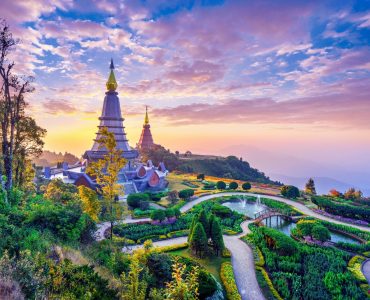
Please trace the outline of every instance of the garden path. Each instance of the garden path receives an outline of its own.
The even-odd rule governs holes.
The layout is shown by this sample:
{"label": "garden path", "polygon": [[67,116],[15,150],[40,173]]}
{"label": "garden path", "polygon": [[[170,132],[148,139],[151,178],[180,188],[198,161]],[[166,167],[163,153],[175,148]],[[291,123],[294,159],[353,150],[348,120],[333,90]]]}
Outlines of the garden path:
{"label": "garden path", "polygon": [[[254,266],[253,252],[249,246],[239,239],[243,235],[249,233],[248,224],[254,221],[246,221],[241,224],[243,233],[235,236],[224,236],[225,244],[230,251],[232,256],[232,262],[234,274],[239,292],[243,299],[265,299],[259,287],[256,277]],[[314,212],[304,205],[298,202],[281,197],[266,195],[260,195],[260,196],[286,203],[294,207],[306,215],[330,222],[349,226],[370,232],[370,228],[358,225],[349,224],[319,214]],[[260,194],[237,192],[223,192],[215,194],[203,196],[185,204],[180,210],[182,213],[186,212],[196,205],[204,201],[223,196],[243,195],[256,196]],[[165,246],[179,244],[184,242],[188,239],[185,237],[170,239],[152,243],[157,246]],[[99,224],[96,235],[98,241],[104,239],[104,232],[108,229],[110,225],[107,221],[103,223]],[[125,223],[130,223],[141,222],[150,220],[149,218],[139,219],[126,218],[120,222]],[[370,276],[370,263],[367,262],[363,267],[364,273],[369,282]],[[142,245],[138,245],[131,247],[132,250],[143,246]]]}
{"label": "garden path", "polygon": [[369,259],[365,261],[362,266],[362,271],[366,278],[369,284],[370,284],[370,259]]}

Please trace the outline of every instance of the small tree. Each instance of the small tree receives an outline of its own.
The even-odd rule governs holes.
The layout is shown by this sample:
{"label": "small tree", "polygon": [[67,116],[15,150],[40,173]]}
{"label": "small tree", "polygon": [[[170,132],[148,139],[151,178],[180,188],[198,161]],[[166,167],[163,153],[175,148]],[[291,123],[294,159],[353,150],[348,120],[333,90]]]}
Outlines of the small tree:
{"label": "small tree", "polygon": [[314,180],[311,178],[309,178],[309,179],[305,186],[305,192],[309,194],[316,195],[316,192]]}
{"label": "small tree", "polygon": [[175,204],[177,202],[178,198],[178,192],[175,190],[171,191],[170,191],[167,196],[168,200],[172,203],[170,204]]}
{"label": "small tree", "polygon": [[242,185],[242,189],[246,191],[251,189],[251,184],[248,182],[244,182]]}
{"label": "small tree", "polygon": [[87,169],[87,173],[91,176],[95,178],[99,187],[99,191],[102,196],[106,209],[105,214],[111,225],[111,231],[110,238],[113,239],[113,228],[115,220],[122,218],[124,211],[122,204],[117,201],[119,196],[124,195],[123,186],[118,183],[118,177],[121,170],[125,165],[126,161],[122,156],[122,151],[116,148],[116,142],[114,133],[107,131],[109,130],[105,127],[100,130],[100,136],[98,140],[100,147],[106,149],[107,153],[100,159],[95,162],[90,163]]}
{"label": "small tree", "polygon": [[221,190],[225,190],[226,188],[226,183],[223,181],[218,181],[216,185],[217,187],[217,189]]}
{"label": "small tree", "polygon": [[197,178],[199,180],[205,180],[205,174],[201,174],[203,173],[199,174],[198,173]]}
{"label": "small tree", "polygon": [[161,222],[166,219],[166,215],[164,211],[165,210],[157,209],[159,210],[155,210],[151,212],[151,218],[152,220],[156,220]]}
{"label": "small tree", "polygon": [[145,300],[146,298],[147,282],[144,280],[140,280],[140,274],[143,269],[139,266],[139,261],[134,255],[132,261],[131,259],[130,270],[127,276],[124,272],[120,275],[121,286],[119,296],[121,300]]}
{"label": "small tree", "polygon": [[229,189],[236,190],[238,187],[238,183],[236,182],[230,182],[229,185]]}
{"label": "small tree", "polygon": [[314,226],[313,225],[312,232],[312,236],[316,239],[322,242],[322,243],[328,240],[330,240],[331,237],[330,232],[325,226],[318,224]]}
{"label": "small tree", "polygon": [[197,256],[202,257],[202,253],[206,252],[208,247],[208,240],[204,229],[202,224],[199,221],[195,226],[191,236],[190,243],[190,248],[194,251]]}
{"label": "small tree", "polygon": [[93,190],[83,185],[78,187],[79,195],[80,199],[81,199],[83,211],[90,216],[92,220],[96,221],[98,220],[98,216],[101,210],[101,204],[98,198],[98,197],[97,193]]}
{"label": "small tree", "polygon": [[224,243],[223,239],[222,230],[219,221],[215,218],[214,217],[211,227],[211,237],[213,248],[216,253],[217,257],[224,249]]}
{"label": "small tree", "polygon": [[187,275],[186,272],[187,266],[176,261],[173,266],[172,281],[167,283],[166,284],[165,294],[166,298],[164,299],[189,300],[197,300],[199,295],[198,289],[199,287],[199,269],[197,266],[192,268],[190,272]]}

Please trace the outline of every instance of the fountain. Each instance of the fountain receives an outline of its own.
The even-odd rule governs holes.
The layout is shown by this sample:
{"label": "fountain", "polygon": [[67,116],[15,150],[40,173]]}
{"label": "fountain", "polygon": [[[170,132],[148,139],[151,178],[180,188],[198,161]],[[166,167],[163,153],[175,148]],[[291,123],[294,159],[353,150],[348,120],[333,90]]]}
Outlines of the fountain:
{"label": "fountain", "polygon": [[259,194],[257,197],[257,198],[256,202],[257,206],[261,206],[261,198]]}
{"label": "fountain", "polygon": [[243,202],[242,207],[245,208],[247,204],[247,201],[244,195],[243,197]]}

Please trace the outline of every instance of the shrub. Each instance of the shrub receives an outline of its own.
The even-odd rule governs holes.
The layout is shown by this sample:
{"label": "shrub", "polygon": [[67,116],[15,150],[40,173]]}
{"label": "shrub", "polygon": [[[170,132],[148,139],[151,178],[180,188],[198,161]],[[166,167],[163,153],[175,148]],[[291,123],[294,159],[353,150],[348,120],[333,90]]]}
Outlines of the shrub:
{"label": "shrub", "polygon": [[225,262],[221,264],[220,276],[223,284],[225,288],[227,296],[227,299],[240,300],[241,300],[241,297],[238,291],[236,284],[232,266],[230,262]]}
{"label": "shrub", "polygon": [[175,210],[173,209],[166,209],[165,211],[165,215],[168,219],[169,218],[175,217]]}
{"label": "shrub", "polygon": [[128,195],[127,200],[128,205],[133,208],[139,208],[142,201],[147,201],[147,203],[150,199],[148,194],[144,193],[135,193],[137,194],[132,194]]}
{"label": "shrub", "polygon": [[273,285],[273,284],[270,279],[268,275],[268,274],[265,269],[259,266],[255,266],[257,267],[255,268],[261,272],[263,276],[265,281],[267,284],[271,292],[276,299],[280,300],[284,300],[279,294]]}
{"label": "shrub", "polygon": [[217,189],[221,190],[225,190],[226,188],[226,183],[223,181],[218,181],[216,185]]}
{"label": "shrub", "polygon": [[364,275],[361,270],[361,266],[364,261],[366,260],[365,257],[357,255],[353,257],[352,257],[349,262],[348,265],[348,269],[353,275],[356,279],[362,282],[366,283],[367,281]]}
{"label": "shrub", "polygon": [[167,237],[170,238],[174,238],[178,237],[187,236],[189,234],[189,230],[177,230],[179,231],[174,231],[167,234]]}
{"label": "shrub", "polygon": [[251,184],[248,182],[246,182],[242,184],[242,189],[245,190],[250,190],[251,188]]}
{"label": "shrub", "polygon": [[178,194],[181,199],[188,200],[194,195],[194,190],[192,189],[183,189],[185,190],[181,190]]}
{"label": "shrub", "polygon": [[229,208],[225,206],[221,205],[217,203],[212,207],[211,211],[217,216],[221,218],[226,218],[231,216],[232,214],[232,210]]}
{"label": "shrub", "polygon": [[290,185],[285,185],[281,187],[281,194],[285,197],[292,199],[299,197],[300,195],[299,189],[297,187]]}
{"label": "shrub", "polygon": [[151,216],[152,221],[153,220],[157,220],[161,222],[166,219],[166,214],[164,210],[158,209],[153,211],[152,211],[150,216]]}
{"label": "shrub", "polygon": [[238,187],[238,183],[234,181],[235,182],[230,182],[229,185],[229,189],[236,190]]}

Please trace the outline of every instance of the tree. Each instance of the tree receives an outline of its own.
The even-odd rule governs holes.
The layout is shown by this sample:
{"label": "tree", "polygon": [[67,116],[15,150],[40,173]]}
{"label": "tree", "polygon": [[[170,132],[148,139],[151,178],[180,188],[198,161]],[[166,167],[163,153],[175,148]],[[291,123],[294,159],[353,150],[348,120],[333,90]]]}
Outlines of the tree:
{"label": "tree", "polygon": [[329,195],[335,197],[340,197],[342,195],[339,191],[335,189],[331,189],[329,192]]}
{"label": "tree", "polygon": [[202,224],[199,221],[195,226],[192,233],[189,246],[194,251],[197,256],[202,257],[202,252],[203,254],[206,250],[207,252],[208,244],[208,240],[204,229]]}
{"label": "tree", "polygon": [[100,147],[106,149],[107,151],[103,158],[89,164],[86,172],[91,176],[95,178],[98,185],[98,189],[103,198],[105,209],[106,207],[105,216],[109,220],[111,227],[111,231],[110,238],[113,239],[113,227],[115,221],[123,216],[124,210],[123,206],[117,201],[118,197],[124,195],[123,186],[118,183],[118,179],[119,173],[126,163],[126,161],[122,156],[122,151],[116,148],[116,142],[114,133],[107,131],[109,130],[105,127],[100,130],[100,134],[98,140]]}
{"label": "tree", "polygon": [[330,240],[331,237],[330,232],[325,226],[318,224],[314,226],[313,225],[312,232],[312,236],[316,239],[322,242],[324,242],[328,240]]}
{"label": "tree", "polygon": [[205,180],[205,174],[201,173],[197,175],[197,179],[200,180]]}
{"label": "tree", "polygon": [[146,293],[147,287],[147,282],[144,280],[140,280],[140,274],[143,269],[140,266],[138,258],[134,255],[131,261],[130,270],[128,274],[122,273],[120,279],[122,285],[120,289],[119,297],[123,300],[145,300]]}
{"label": "tree", "polygon": [[305,192],[309,194],[316,195],[316,192],[314,180],[311,178],[309,178],[309,179],[305,186]]}
{"label": "tree", "polygon": [[77,191],[78,191],[76,186],[72,184],[64,183],[61,179],[57,178],[50,181],[46,187],[44,188],[45,190],[44,194],[45,198],[52,200],[55,203],[59,203],[66,204],[70,202],[77,202],[78,198]]}
{"label": "tree", "polygon": [[151,218],[152,220],[156,220],[161,222],[166,219],[166,215],[164,211],[165,210],[158,209],[151,212]]}
{"label": "tree", "polygon": [[153,164],[155,165],[159,165],[159,163],[164,162],[165,166],[170,170],[175,170],[180,163],[180,162],[179,158],[173,153],[169,152],[171,151],[159,145],[155,145],[149,149],[142,149],[141,152],[142,160],[145,161],[152,160]]}
{"label": "tree", "polygon": [[181,216],[181,212],[180,209],[176,208],[172,210],[174,210],[175,217],[178,218]]}
{"label": "tree", "polygon": [[242,185],[242,189],[245,190],[250,190],[251,188],[251,184],[248,182],[244,182]]}
{"label": "tree", "polygon": [[187,266],[176,261],[174,262],[172,276],[172,281],[166,283],[166,287],[165,292],[166,299],[183,300],[199,300],[198,296],[199,282],[198,278],[199,276],[199,266],[192,267],[191,271],[187,275],[186,272]]}
{"label": "tree", "polygon": [[285,185],[281,187],[281,194],[285,197],[292,199],[299,197],[300,195],[299,189],[297,187],[290,185]]}
{"label": "tree", "polygon": [[92,220],[96,221],[98,220],[98,216],[101,210],[101,204],[95,191],[85,186],[82,185],[78,187],[79,196],[81,200],[83,212],[84,212],[90,216]]}
{"label": "tree", "polygon": [[363,195],[361,191],[360,190],[356,191],[355,188],[349,188],[344,194],[344,198],[346,199],[353,200],[357,200],[361,199]]}
{"label": "tree", "polygon": [[[21,134],[24,129],[24,123],[31,119],[24,120],[26,103],[25,98],[26,94],[33,92],[34,88],[32,87],[33,77],[21,76],[17,76],[12,72],[15,64],[8,59],[8,55],[14,50],[19,41],[13,37],[6,22],[0,19],[0,76],[1,80],[0,99],[0,115],[1,133],[0,131],[2,157],[6,178],[6,182],[5,187],[8,192],[12,189],[14,177],[13,172],[15,154],[19,160],[26,155],[25,150],[21,145]],[[29,127],[25,126],[27,132],[32,135],[33,133],[28,131]],[[44,132],[43,129],[40,133]]]}
{"label": "tree", "polygon": [[128,195],[127,200],[128,205],[132,208],[138,208],[141,206],[141,202],[149,202],[150,198],[148,194],[146,193],[134,193],[136,194],[132,194]]}
{"label": "tree", "polygon": [[30,164],[30,159],[33,159],[41,155],[44,144],[43,138],[44,138],[46,134],[46,130],[40,127],[36,124],[35,120],[27,116],[23,116],[16,124],[16,133],[14,147],[14,185],[21,187],[28,184],[25,177],[25,173],[23,171],[26,167],[26,163]]}
{"label": "tree", "polygon": [[217,189],[222,190],[226,189],[226,183],[223,181],[218,181],[216,185],[217,187]]}
{"label": "tree", "polygon": [[192,219],[191,226],[190,224],[189,230],[189,234],[187,239],[188,243],[190,242],[191,238],[193,232],[198,219],[198,218],[195,214]]}
{"label": "tree", "polygon": [[199,214],[198,217],[198,223],[199,221],[202,225],[206,234],[207,238],[211,237],[210,236],[210,226],[208,217],[206,211],[203,209],[202,209]]}
{"label": "tree", "polygon": [[221,226],[218,220],[219,219],[214,218],[211,225],[211,239],[213,248],[216,253],[216,255],[219,255],[224,249],[225,248],[223,238]]}
{"label": "tree", "polygon": [[230,182],[229,185],[229,189],[236,190],[238,187],[238,183],[236,182]]}
{"label": "tree", "polygon": [[188,200],[194,195],[194,190],[192,189],[183,189],[185,190],[181,190],[178,194],[181,199]]}
{"label": "tree", "polygon": [[175,190],[173,190],[169,192],[167,196],[168,200],[172,203],[170,204],[174,204],[173,205],[177,202],[178,198],[178,192]]}

